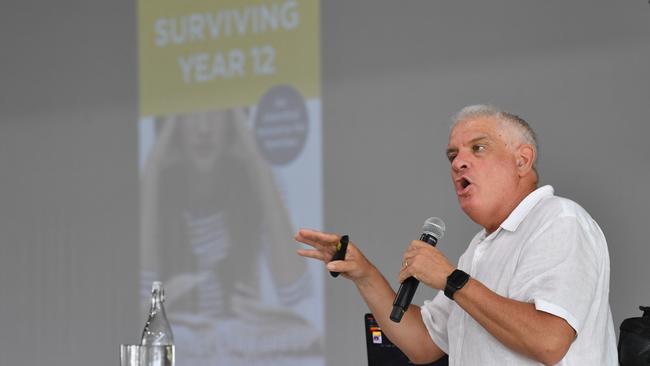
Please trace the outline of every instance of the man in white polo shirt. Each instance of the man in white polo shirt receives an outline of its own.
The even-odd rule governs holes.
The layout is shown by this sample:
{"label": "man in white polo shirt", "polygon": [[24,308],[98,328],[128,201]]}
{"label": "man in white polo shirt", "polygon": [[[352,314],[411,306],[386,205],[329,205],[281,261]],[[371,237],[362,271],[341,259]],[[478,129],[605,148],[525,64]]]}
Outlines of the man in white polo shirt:
{"label": "man in white polo shirt", "polygon": [[458,113],[451,131],[447,152],[451,165],[451,175],[459,203],[464,212],[484,229],[475,236],[455,268],[438,249],[420,241],[413,241],[405,252],[399,278],[400,282],[412,276],[433,289],[445,290],[419,308],[411,304],[400,323],[393,323],[389,318],[395,293],[382,275],[354,245],[350,244],[344,261],[331,261],[339,236],[305,229],[296,234],[296,240],[311,245],[315,249],[299,249],[298,254],[326,261],[328,270],[340,272],[353,281],[387,336],[415,363],[428,363],[448,354],[450,365],[464,366],[479,365],[618,365],[615,336],[609,303],[609,256],[604,236],[597,224],[582,207],[570,200],[554,196],[552,186],[539,187],[536,168],[537,144],[533,131],[522,118],[490,106],[468,106]]}

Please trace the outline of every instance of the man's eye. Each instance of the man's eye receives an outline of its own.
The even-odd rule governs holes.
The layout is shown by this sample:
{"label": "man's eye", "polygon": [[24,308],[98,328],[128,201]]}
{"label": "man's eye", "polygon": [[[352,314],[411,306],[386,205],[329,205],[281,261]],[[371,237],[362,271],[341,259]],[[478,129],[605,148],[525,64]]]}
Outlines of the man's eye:
{"label": "man's eye", "polygon": [[480,152],[484,151],[486,147],[483,145],[474,145],[472,148],[474,152]]}
{"label": "man's eye", "polygon": [[447,157],[450,162],[452,162],[456,156],[456,154],[447,154]]}

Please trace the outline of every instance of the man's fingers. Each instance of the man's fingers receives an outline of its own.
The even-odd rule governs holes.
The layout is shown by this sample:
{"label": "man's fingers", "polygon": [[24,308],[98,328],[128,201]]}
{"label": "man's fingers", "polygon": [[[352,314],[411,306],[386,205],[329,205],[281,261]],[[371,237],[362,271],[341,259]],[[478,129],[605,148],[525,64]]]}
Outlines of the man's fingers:
{"label": "man's fingers", "polygon": [[400,272],[398,278],[398,282],[401,283],[406,279],[412,276],[410,269],[408,267],[404,267]]}
{"label": "man's fingers", "polygon": [[408,251],[403,255],[402,268],[405,268],[414,263],[413,262],[413,261],[417,253],[414,251]]}
{"label": "man's fingers", "polygon": [[423,242],[419,240],[413,240],[409,246],[409,250],[410,248],[412,250],[426,247],[430,247],[431,245],[427,243]]}
{"label": "man's fingers", "polygon": [[323,252],[317,250],[303,249],[297,249],[297,254],[301,256],[315,259],[323,261],[327,261]]}
{"label": "man's fingers", "polygon": [[295,237],[295,240],[312,246],[317,248],[323,246],[334,246],[339,241],[339,237],[334,234],[325,233],[314,230],[308,229],[300,229],[298,233]]}
{"label": "man's fingers", "polygon": [[326,267],[330,271],[345,273],[353,270],[356,268],[356,264],[352,262],[346,261],[336,260],[338,261],[332,261],[328,263]]}

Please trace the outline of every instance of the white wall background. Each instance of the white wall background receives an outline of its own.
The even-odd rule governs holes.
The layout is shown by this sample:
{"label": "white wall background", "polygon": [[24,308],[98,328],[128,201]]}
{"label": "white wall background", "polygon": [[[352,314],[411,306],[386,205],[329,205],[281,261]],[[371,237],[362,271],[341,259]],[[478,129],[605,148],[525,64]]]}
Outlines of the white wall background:
{"label": "white wall background", "polygon": [[[645,1],[498,1],[442,3],[427,1],[322,0],[325,227],[333,231],[349,234],[395,285],[403,248],[417,235],[423,220],[432,215],[443,217],[449,229],[440,247],[455,261],[477,228],[458,209],[449,180],[445,151],[449,117],[463,105],[481,102],[495,103],[522,115],[537,129],[541,144],[540,181],[554,185],[557,193],[580,202],[601,225],[608,239],[612,264],[611,303],[617,328],[624,318],[638,315],[637,305],[650,304],[650,248],[647,244],[650,168],[650,69],[650,5]],[[0,17],[0,180],[0,365],[116,365],[118,344],[136,341],[144,319],[138,301],[138,193],[136,8],[134,1],[62,1],[55,2],[17,1],[4,4]],[[365,361],[362,315],[366,309],[352,284],[327,278],[328,365],[364,365]],[[423,287],[416,298],[418,303],[434,294]]]}

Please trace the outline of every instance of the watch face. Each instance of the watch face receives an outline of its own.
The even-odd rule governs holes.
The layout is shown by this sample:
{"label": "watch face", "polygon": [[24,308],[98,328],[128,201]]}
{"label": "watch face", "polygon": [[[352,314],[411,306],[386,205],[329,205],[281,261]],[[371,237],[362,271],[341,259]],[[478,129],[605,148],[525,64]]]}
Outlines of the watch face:
{"label": "watch face", "polygon": [[470,276],[462,270],[456,269],[448,277],[447,282],[444,293],[448,297],[453,300],[453,296],[455,292],[463,287],[469,279]]}
{"label": "watch face", "polygon": [[467,275],[463,272],[458,270],[455,270],[450,276],[449,280],[452,285],[457,288],[458,286],[462,286],[462,282],[463,278]]}

